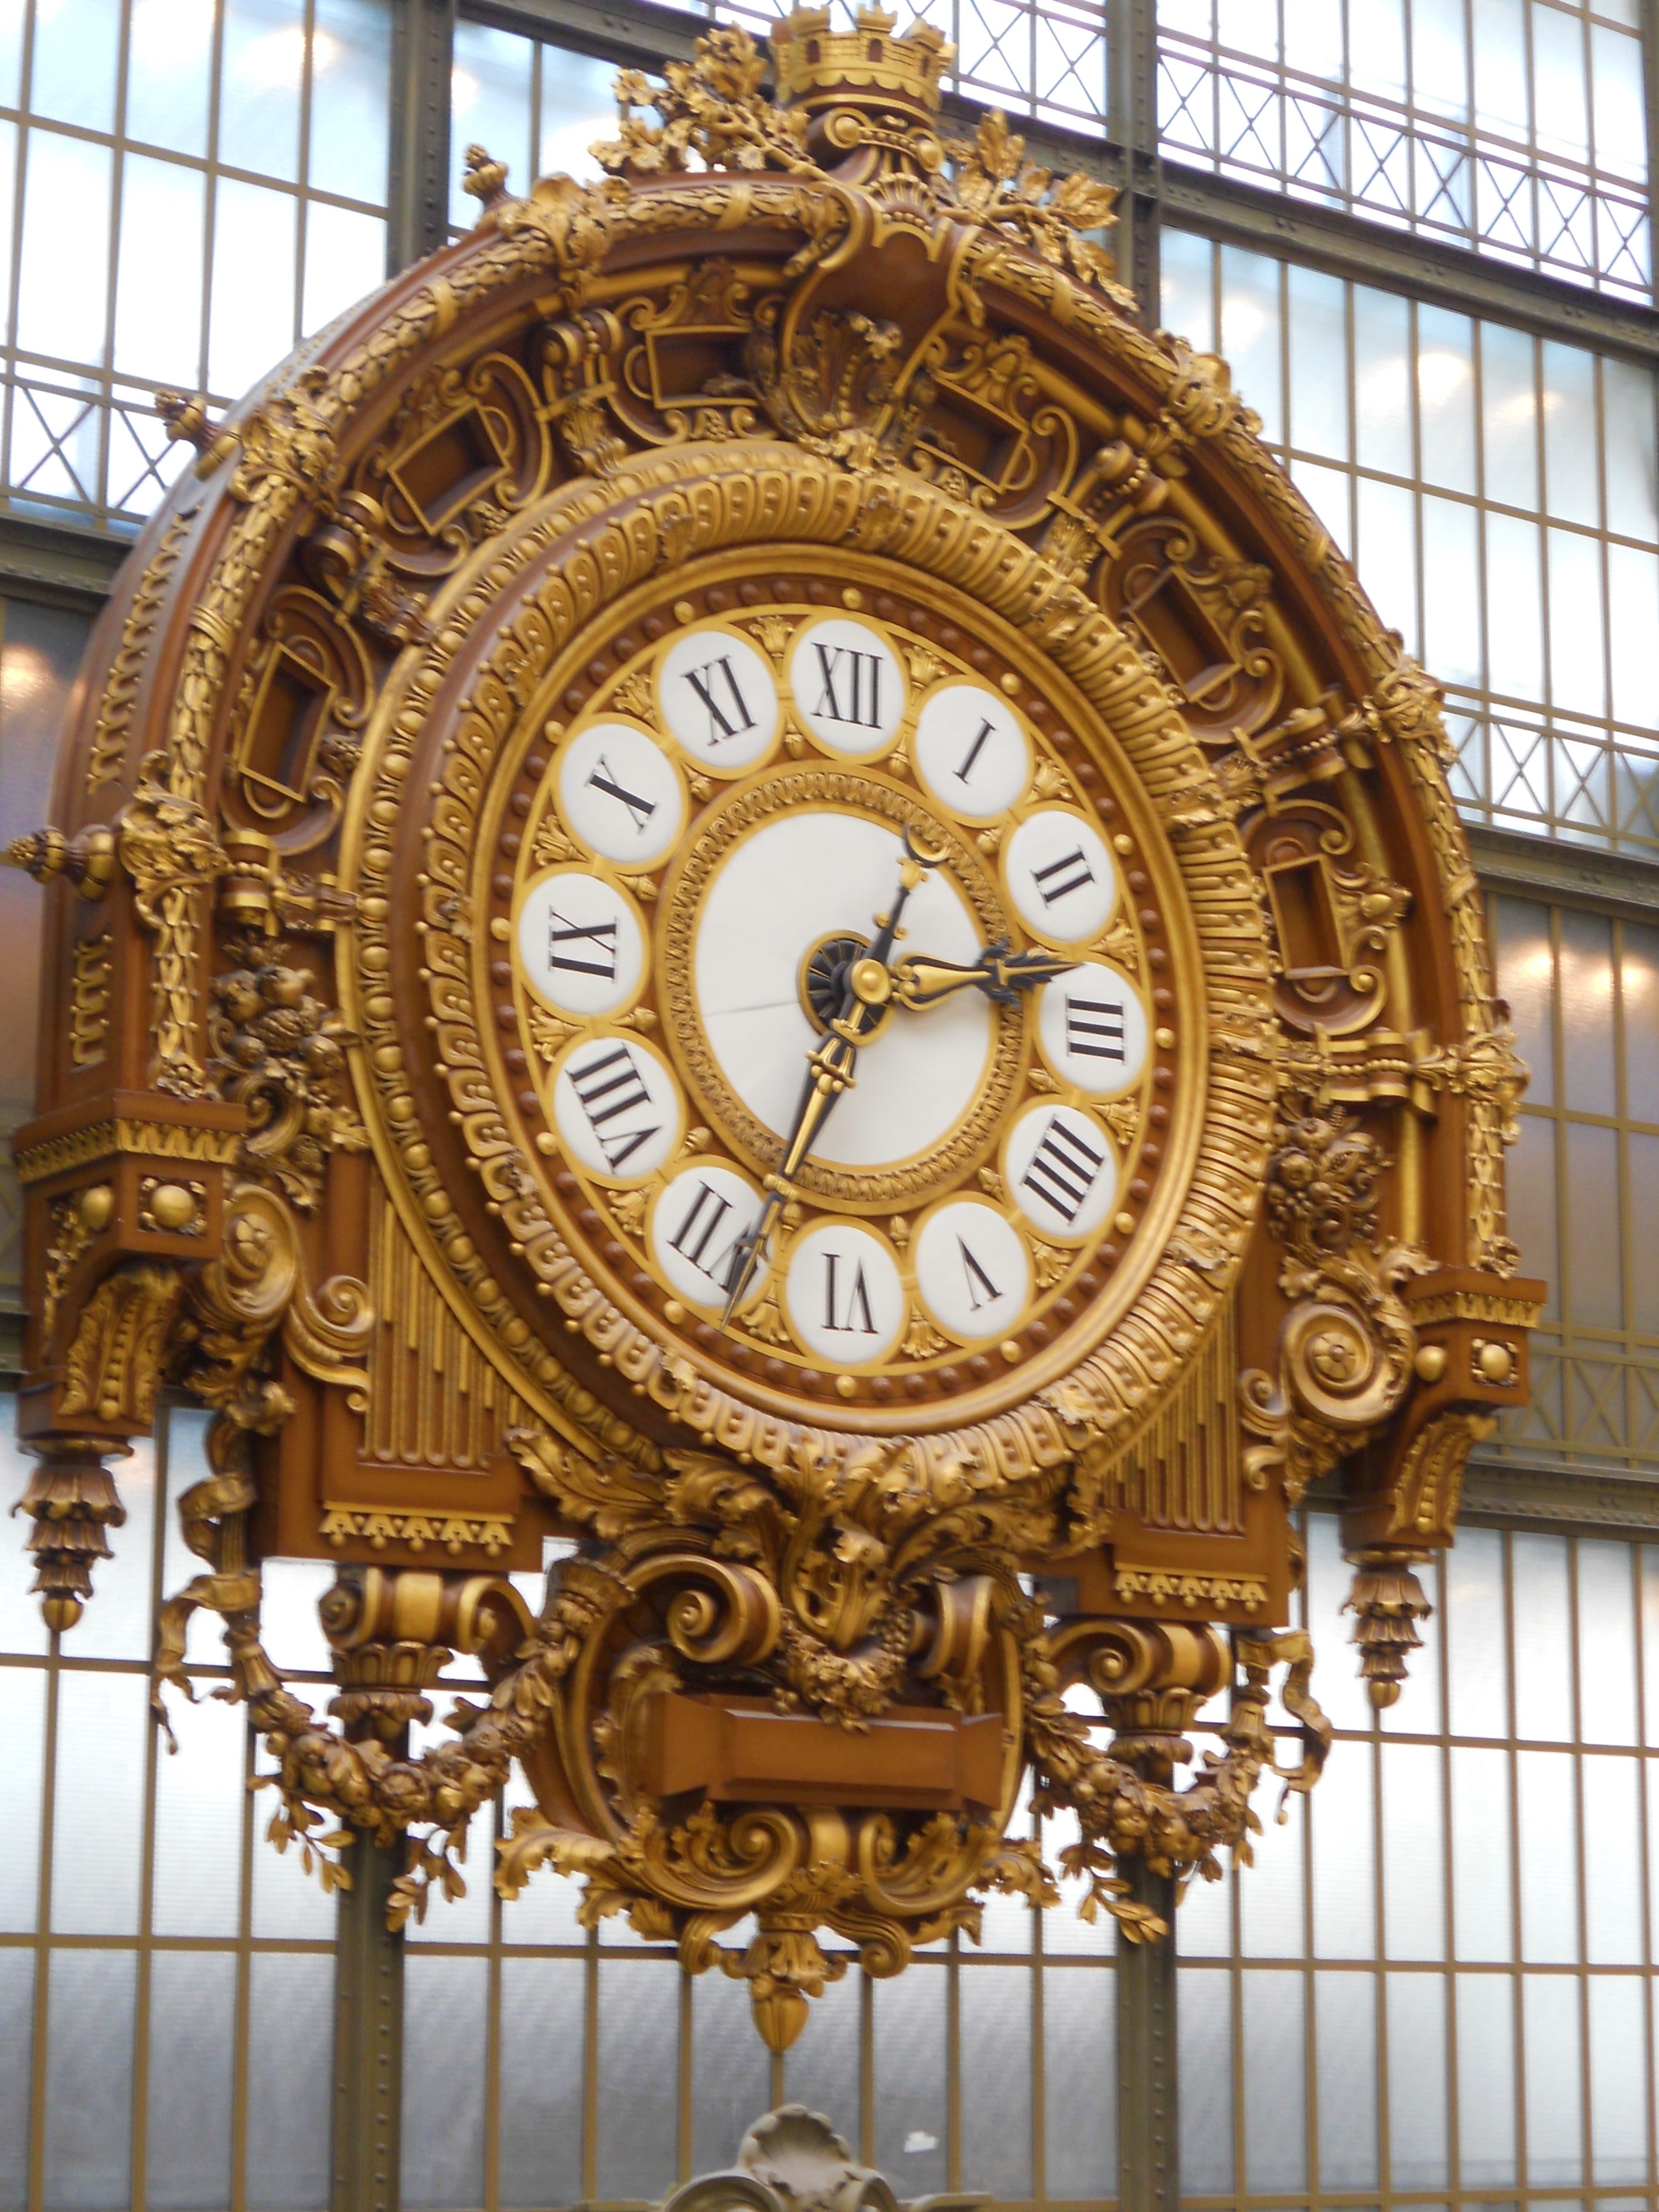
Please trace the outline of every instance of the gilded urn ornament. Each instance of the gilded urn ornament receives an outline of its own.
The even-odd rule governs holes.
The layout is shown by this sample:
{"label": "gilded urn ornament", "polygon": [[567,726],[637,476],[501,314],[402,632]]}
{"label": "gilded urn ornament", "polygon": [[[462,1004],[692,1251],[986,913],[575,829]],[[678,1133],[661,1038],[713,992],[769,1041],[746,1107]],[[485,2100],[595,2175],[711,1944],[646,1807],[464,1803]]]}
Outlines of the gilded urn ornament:
{"label": "gilded urn ornament", "polygon": [[[1402,658],[1212,359],[1142,326],[1104,246],[1111,192],[1036,168],[1000,116],[958,143],[941,126],[939,35],[866,8],[848,31],[800,9],[760,48],[720,28],[659,85],[625,72],[600,184],[544,179],[526,198],[476,149],[477,228],[345,317],[221,425],[174,407],[197,455],[137,547],[92,650],[84,715],[64,738],[64,820],[13,853],[47,884],[60,1005],[40,1118],[18,1134],[33,1295],[22,1429],[40,1467],[24,1502],[49,1619],[71,1626],[120,1520],[119,1461],[165,1385],[213,1407],[212,1474],[181,1502],[203,1573],[167,1608],[157,1677],[180,1686],[190,1611],[222,1614],[237,1689],[278,1759],[273,1836],[349,1882],[355,1838],[408,1843],[394,1916],[457,1887],[468,1820],[520,1765],[532,1787],[494,1877],[509,1894],[544,1865],[584,1880],[583,1907],[749,1982],[758,2029],[781,2051],[849,1957],[885,1976],[1005,1889],[1052,1905],[1063,1871],[1135,1942],[1162,1938],[1177,1885],[1248,1856],[1261,1776],[1310,1787],[1328,1741],[1291,1608],[1309,1486],[1340,1504],[1363,1668],[1376,1703],[1397,1697],[1425,1603],[1413,1566],[1451,1540],[1467,1454],[1524,1385],[1537,1297],[1505,1232],[1502,1162],[1522,1078],[1489,969],[1432,682]],[[337,1559],[324,1617],[342,1687],[328,1720],[287,1690],[259,1643],[260,1559]],[[477,1652],[492,1686],[435,1751],[408,1748],[450,1653]],[[1011,1826],[1028,1777],[1036,1808],[1077,1815],[1060,1868]],[[556,1552],[538,1613],[507,1575],[540,1569]],[[1266,1722],[1275,1668],[1291,1731]]]}

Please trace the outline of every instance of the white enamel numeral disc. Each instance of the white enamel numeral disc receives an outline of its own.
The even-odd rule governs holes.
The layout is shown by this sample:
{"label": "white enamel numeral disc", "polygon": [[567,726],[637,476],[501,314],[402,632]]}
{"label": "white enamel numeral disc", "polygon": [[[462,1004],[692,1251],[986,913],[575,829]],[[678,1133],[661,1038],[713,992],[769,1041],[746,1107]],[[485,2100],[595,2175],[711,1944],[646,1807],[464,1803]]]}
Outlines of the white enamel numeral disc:
{"label": "white enamel numeral disc", "polygon": [[[780,1138],[791,1127],[799,1101],[805,1058],[820,1040],[801,1005],[800,966],[816,944],[851,929],[874,935],[873,916],[890,906],[898,885],[903,847],[892,830],[855,815],[801,809],[766,823],[737,844],[714,878],[697,922],[694,980],[701,1021],[722,1074],[744,1103]],[[963,991],[927,1012],[897,1013],[859,1054],[856,1085],[839,1099],[814,1149],[814,1158],[833,1166],[883,1165],[921,1155],[943,1140],[970,1108],[984,1081],[993,1046],[993,1012],[979,991]],[[906,945],[969,965],[978,957],[983,941],[963,896],[942,868],[915,890],[905,910]]]}
{"label": "white enamel numeral disc", "polygon": [[1103,838],[1082,817],[1061,807],[1042,809],[1026,818],[1006,842],[1003,869],[1009,894],[1024,923],[1036,934],[1057,944],[1074,945],[1098,934],[1110,917],[1117,897],[1116,869]]}
{"label": "white enamel numeral disc", "polygon": [[781,709],[770,664],[757,648],[734,630],[707,627],[684,633],[663,655],[657,672],[657,690],[661,718],[673,738],[701,763],[720,774],[736,773],[760,761],[770,750],[777,735]]}
{"label": "white enamel numeral disc", "polygon": [[913,1255],[917,1291],[933,1318],[957,1336],[975,1340],[1005,1336],[1018,1325],[1031,1295],[1031,1262],[1024,1239],[1005,1217],[984,1203],[965,1200],[947,1204],[927,1218],[916,1237]]}
{"label": "white enamel numeral disc", "polygon": [[518,927],[519,957],[527,981],[541,998],[562,1012],[590,1018],[614,1012],[629,1003],[645,972],[645,930],[629,897],[617,887],[583,871],[561,870],[543,878],[531,887],[520,910]]}
{"label": "white enamel numeral disc", "polygon": [[1080,1239],[1094,1232],[1104,1220],[1115,1202],[1118,1168],[1115,1149],[1102,1127],[1086,1113],[1065,1106],[1037,1105],[1027,1109],[1014,1127],[1006,1147],[1005,1174],[1010,1194],[1024,1217],[1044,1236]]}
{"label": "white enamel numeral disc", "polygon": [[680,1092],[668,1068],[653,1049],[638,1040],[611,1035],[584,1038],[566,1055],[555,1078],[552,1091],[553,1118],[565,1154],[591,1173],[622,1182],[637,1182],[655,1172],[671,1157],[679,1141],[684,1115]]}
{"label": "white enamel numeral disc", "polygon": [[918,717],[913,748],[916,771],[931,794],[951,811],[967,820],[987,821],[1004,816],[1024,794],[1031,773],[1030,749],[1019,718],[1006,699],[981,684],[967,682],[939,685],[927,696]]}
{"label": "white enamel numeral disc", "polygon": [[570,741],[559,759],[558,802],[564,822],[577,838],[601,857],[627,866],[647,868],[665,856],[678,842],[685,819],[685,801],[679,775],[661,750],[645,732],[625,723],[594,724]]}
{"label": "white enamel numeral disc", "polygon": [[890,643],[876,629],[855,621],[835,617],[805,625],[797,635],[790,653],[789,678],[796,713],[805,727],[826,749],[846,757],[867,758],[889,748],[906,711],[906,680]]}
{"label": "white enamel numeral disc", "polygon": [[[648,1230],[649,1246],[657,1271],[678,1297],[702,1309],[722,1309],[738,1261],[738,1241],[755,1225],[763,1207],[762,1195],[746,1178],[725,1165],[711,1164],[685,1169],[668,1182],[652,1209]],[[769,1270],[764,1262],[756,1272],[744,1305],[758,1292]]]}
{"label": "white enamel numeral disc", "polygon": [[1039,1003],[1039,1033],[1043,1056],[1055,1076],[1092,1097],[1108,1098],[1121,1095],[1139,1079],[1146,1060],[1147,1018],[1139,994],[1120,970],[1105,963],[1090,961],[1042,988]]}
{"label": "white enamel numeral disc", "polygon": [[801,1346],[818,1359],[842,1366],[859,1366],[884,1357],[896,1341],[905,1321],[907,1303],[898,1268],[886,1244],[868,1231],[845,1223],[823,1221],[799,1239],[789,1256],[785,1285],[789,1322]]}

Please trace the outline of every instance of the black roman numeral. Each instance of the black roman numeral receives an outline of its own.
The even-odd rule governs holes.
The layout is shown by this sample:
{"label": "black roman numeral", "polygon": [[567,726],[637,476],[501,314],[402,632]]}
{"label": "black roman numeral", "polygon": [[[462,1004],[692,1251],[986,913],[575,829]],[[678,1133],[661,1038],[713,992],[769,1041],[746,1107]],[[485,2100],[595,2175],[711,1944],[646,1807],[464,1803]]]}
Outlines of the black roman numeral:
{"label": "black roman numeral", "polygon": [[957,1241],[967,1281],[970,1311],[979,1311],[982,1306],[999,1300],[1003,1294],[959,1235]]}
{"label": "black roman numeral", "polygon": [[[824,1253],[825,1328],[830,1332],[877,1334],[862,1265],[856,1262],[852,1283],[842,1304],[838,1306],[838,1274],[841,1255]],[[838,1311],[846,1317],[838,1318]]]}
{"label": "black roman numeral", "polygon": [[1091,868],[1080,848],[1042,868],[1031,871],[1045,908],[1095,878]]}
{"label": "black roman numeral", "polygon": [[573,1061],[568,1070],[571,1084],[613,1175],[620,1173],[623,1166],[640,1147],[661,1133],[659,1124],[629,1132],[607,1131],[607,1125],[639,1108],[651,1109],[651,1097],[627,1046],[619,1042],[611,1049],[591,1057],[579,1066]]}
{"label": "black roman numeral", "polygon": [[587,780],[589,787],[611,797],[627,809],[633,819],[637,831],[643,832],[657,810],[656,803],[632,793],[617,781],[606,757],[601,754],[596,769]]}
{"label": "black roman numeral", "polygon": [[729,1291],[740,1255],[740,1239],[734,1235],[723,1246],[717,1242],[724,1222],[732,1211],[732,1201],[720,1196],[709,1184],[700,1182],[695,1196],[677,1231],[670,1240],[671,1246],[720,1290]]}
{"label": "black roman numeral", "polygon": [[841,723],[878,728],[880,723],[879,690],[882,664],[879,655],[851,648],[830,647],[815,641],[822,682],[822,693],[815,714]]}
{"label": "black roman numeral", "polygon": [[962,764],[955,772],[957,780],[967,783],[974,767],[987,739],[992,732],[992,725],[987,718],[982,722]]}
{"label": "black roman numeral", "polygon": [[756,726],[738,684],[728,654],[708,661],[701,670],[687,670],[685,677],[709,715],[708,743],[714,745]]}
{"label": "black roman numeral", "polygon": [[1123,1003],[1074,999],[1068,993],[1066,999],[1066,1049],[1070,1055],[1104,1058],[1121,1062],[1126,1059]]}
{"label": "black roman numeral", "polygon": [[[599,976],[614,982],[616,974],[617,924],[615,920],[587,925],[574,925],[556,909],[550,908],[547,956],[550,967]],[[578,957],[576,947],[585,950],[594,957],[586,959]],[[572,946],[570,952],[559,950],[562,945]]]}
{"label": "black roman numeral", "polygon": [[1073,1128],[1052,1116],[1042,1138],[1021,1181],[1023,1187],[1030,1189],[1070,1224],[1085,1203],[1106,1158]]}

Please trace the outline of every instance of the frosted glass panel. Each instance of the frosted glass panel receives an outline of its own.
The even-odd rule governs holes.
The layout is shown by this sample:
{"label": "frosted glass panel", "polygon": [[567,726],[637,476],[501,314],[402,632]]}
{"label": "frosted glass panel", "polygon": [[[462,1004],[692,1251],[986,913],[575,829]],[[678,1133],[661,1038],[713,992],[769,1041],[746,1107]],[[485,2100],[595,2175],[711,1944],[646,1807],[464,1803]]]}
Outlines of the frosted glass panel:
{"label": "frosted glass panel", "polygon": [[1633,1760],[1604,1756],[1583,1759],[1581,1768],[1583,1809],[1585,1954],[1591,1965],[1642,1965],[1639,1771]]}
{"label": "frosted glass panel", "polygon": [[1528,1975],[1522,1978],[1528,2179],[1534,2188],[1574,2185],[1583,2179],[1580,2034],[1580,1989],[1576,1978]]}
{"label": "frosted glass panel", "polygon": [[137,1932],[145,1765],[150,1739],[146,1681],[138,1676],[76,1672],[59,1676],[52,1876],[52,1926],[59,1933],[130,1935]]}
{"label": "frosted glass panel", "polygon": [[1573,1733],[1571,1656],[1569,1624],[1566,1540],[1527,1533],[1511,1538],[1515,1618],[1526,1623],[1526,1633],[1516,1640],[1516,1727],[1521,1738],[1536,1741],[1571,1741]]}
{"label": "frosted glass panel", "polygon": [[1646,2179],[1647,2133],[1643,2076],[1644,1990],[1641,1981],[1632,1977],[1595,1977],[1586,1985],[1589,2020],[1593,2180],[1598,2185],[1640,2184]]}
{"label": "frosted glass panel", "polygon": [[1320,1972],[1315,1978],[1316,2063],[1319,2087],[1319,2185],[1324,2191],[1375,2187],[1380,2179],[1377,2120],[1377,1978],[1370,1973]]}
{"label": "frosted glass panel", "polygon": [[1577,1547],[1577,1589],[1581,1681],[1584,1686],[1581,1737],[1590,1743],[1632,1745],[1637,1741],[1635,1599],[1631,1547],[1622,1543],[1581,1540]]}
{"label": "frosted glass panel", "polygon": [[1243,1977],[1243,2035],[1246,2085],[1245,2117],[1247,2184],[1252,2191],[1295,2191],[1306,2186],[1306,2156],[1304,1984],[1299,1972],[1253,1971]]}
{"label": "frosted glass panel", "polygon": [[32,2070],[27,2058],[33,2034],[34,1956],[24,1949],[0,1948],[0,2051],[8,2054],[8,2063],[0,2066],[0,2206],[3,2212],[22,2212],[27,2198],[29,2118]]}
{"label": "frosted glass panel", "polygon": [[1504,1538],[1498,1531],[1479,1528],[1463,1528],[1445,1568],[1449,1712],[1451,1732],[1455,1735],[1498,1736],[1508,1735],[1508,1674],[1504,1575]]}
{"label": "frosted glass panel", "polygon": [[1578,1956],[1573,1760],[1569,1753],[1523,1752],[1517,1756],[1517,1818],[1519,1832],[1522,1955],[1530,1963],[1573,1963]]}
{"label": "frosted glass panel", "polygon": [[746,2129],[770,2108],[770,2054],[755,2030],[748,1984],[712,1971],[690,1981],[692,2081],[692,2167],[699,2172],[732,2166]]}
{"label": "frosted glass panel", "polygon": [[161,1952],[150,1964],[146,2200],[155,2212],[214,2212],[230,2200],[236,1962],[234,1954]]}
{"label": "frosted glass panel", "polygon": [[586,1969],[580,1960],[538,1959],[507,1959],[501,1968],[501,2190],[502,2203],[510,2208],[574,2204],[582,2196],[582,2122]]}
{"label": "frosted glass panel", "polygon": [[1177,2016],[1180,2073],[1184,2092],[1180,2102],[1181,2185],[1184,2197],[1231,2192],[1234,2187],[1231,1995],[1231,1977],[1218,1970],[1183,1969],[1179,1972]]}
{"label": "frosted glass panel", "polygon": [[0,1793],[0,1932],[33,1932],[37,1922],[43,1788],[46,1681],[43,1674],[8,1669],[5,1683],[6,1717],[6,1786]]}
{"label": "frosted glass panel", "polygon": [[1383,1837],[1383,1898],[1386,1954],[1390,1960],[1436,1960],[1444,1957],[1444,1853],[1442,1754],[1437,1747],[1412,1744],[1384,1744],[1382,1752]]}
{"label": "frosted glass panel", "polygon": [[1351,1959],[1372,1957],[1376,1946],[1374,1758],[1370,1746],[1345,1741],[1334,1747],[1309,1811],[1312,1842],[1314,1949],[1318,1957]]}
{"label": "frosted glass panel", "polygon": [[1516,2178],[1516,2155],[1513,1985],[1507,1976],[1462,1974],[1456,1981],[1459,2119],[1462,2185],[1468,2188],[1512,2183]]}
{"label": "frosted glass panel", "polygon": [[431,1957],[411,1952],[406,1959],[402,2150],[404,2207],[441,2207],[464,2212],[483,2203],[484,2051],[488,1963],[479,1957]]}
{"label": "frosted glass panel", "polygon": [[1510,1845],[1510,1765],[1507,1751],[1459,1747],[1450,1752],[1455,1944],[1455,1956],[1463,1962],[1504,1962],[1512,1958],[1515,1941]]}
{"label": "frosted glass panel", "polygon": [[159,1934],[199,1936],[234,1935],[240,1906],[242,1830],[248,1795],[245,1781],[246,1711],[204,1695],[197,1705],[173,1701],[173,1723],[179,1749],[170,1756],[162,1743],[157,1761],[153,1924]]}
{"label": "frosted glass panel", "polygon": [[1116,2142],[1115,1990],[1114,1972],[1092,1969],[1044,1970],[1042,1984],[1045,2039],[1043,2075],[1046,2112],[1046,2186],[1049,2199],[1101,2198],[1116,2193]]}
{"label": "frosted glass panel", "polygon": [[677,2078],[680,1974],[669,1959],[603,1959],[599,1968],[599,2091],[598,2195],[602,2198],[660,2198],[672,2182],[678,2166],[678,2102],[662,2094],[663,2084]]}
{"label": "frosted glass panel", "polygon": [[254,1954],[251,1962],[247,2140],[247,2188],[250,2212],[321,2212],[330,2201],[329,2128],[335,1963],[331,1955]]}
{"label": "frosted glass panel", "polygon": [[[959,1976],[963,2179],[967,2188],[990,2191],[997,2199],[1021,2199],[1032,2195],[1032,1976],[1024,1967],[963,1965]],[[1095,1969],[1098,1979],[1108,1980],[1107,1973]]]}
{"label": "frosted glass panel", "polygon": [[890,2178],[901,2199],[915,2197],[945,2187],[947,2179],[945,1991],[935,1969],[914,1965],[901,1978],[873,1983],[875,2076],[875,2164]]}
{"label": "frosted glass panel", "polygon": [[850,1971],[839,1980],[827,1984],[823,1998],[811,2001],[805,2029],[785,2058],[785,2080],[787,2098],[830,2116],[838,2132],[854,2144],[860,2139],[861,2116],[860,2088],[861,2005],[869,1988],[860,1973]]}
{"label": "frosted glass panel", "polygon": [[1445,1987],[1440,1976],[1390,1973],[1386,1983],[1391,2185],[1399,2190],[1442,2187],[1449,2178]]}
{"label": "frosted glass panel", "polygon": [[57,1951],[52,1955],[48,1973],[46,2106],[44,2201],[48,2212],[123,2212],[131,2202],[131,2110],[137,1960],[134,1951]]}

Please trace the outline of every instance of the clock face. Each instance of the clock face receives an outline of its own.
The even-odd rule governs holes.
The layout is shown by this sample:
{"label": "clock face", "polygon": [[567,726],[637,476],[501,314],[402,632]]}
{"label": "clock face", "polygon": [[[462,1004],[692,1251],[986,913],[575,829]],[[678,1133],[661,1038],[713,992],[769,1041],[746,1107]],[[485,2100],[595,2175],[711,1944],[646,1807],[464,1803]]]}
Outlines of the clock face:
{"label": "clock face", "polygon": [[600,1291],[634,1326],[683,1351],[717,1387],[781,1414],[938,1427],[1030,1390],[1028,1359],[1081,1341],[1138,1276],[1153,1215],[1168,1213],[1170,1134],[1184,1081],[1170,933],[1182,927],[1168,855],[1140,794],[1080,700],[1031,656],[1005,657],[969,604],[909,577],[902,596],[847,584],[822,555],[789,573],[733,574],[730,557],[629,608],[520,753],[483,901],[501,1081],[549,1212]]}

